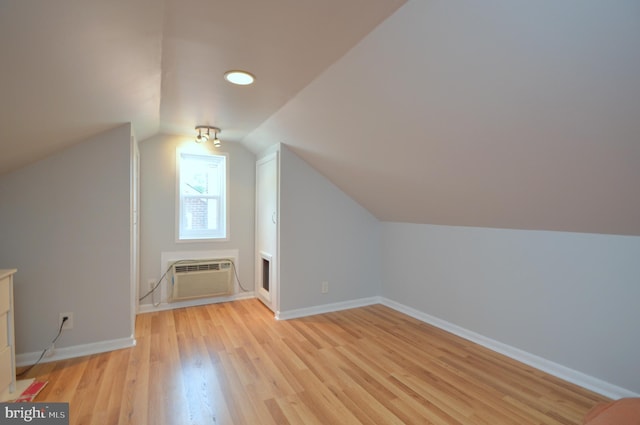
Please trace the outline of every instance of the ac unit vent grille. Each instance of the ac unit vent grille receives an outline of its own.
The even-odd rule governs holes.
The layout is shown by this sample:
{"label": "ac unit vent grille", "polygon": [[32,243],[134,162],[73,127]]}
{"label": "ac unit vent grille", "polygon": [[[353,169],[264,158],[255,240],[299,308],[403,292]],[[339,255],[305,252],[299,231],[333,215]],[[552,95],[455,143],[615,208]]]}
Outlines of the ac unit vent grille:
{"label": "ac unit vent grille", "polygon": [[175,265],[175,273],[185,273],[201,271],[215,271],[222,270],[230,268],[230,262],[216,262],[214,263],[199,263],[195,264]]}
{"label": "ac unit vent grille", "polygon": [[171,280],[172,287],[169,294],[169,302],[198,298],[231,295],[233,292],[231,267],[232,265],[230,261],[218,260],[216,261],[210,261],[196,262],[185,264],[173,264],[172,271],[173,276]]}

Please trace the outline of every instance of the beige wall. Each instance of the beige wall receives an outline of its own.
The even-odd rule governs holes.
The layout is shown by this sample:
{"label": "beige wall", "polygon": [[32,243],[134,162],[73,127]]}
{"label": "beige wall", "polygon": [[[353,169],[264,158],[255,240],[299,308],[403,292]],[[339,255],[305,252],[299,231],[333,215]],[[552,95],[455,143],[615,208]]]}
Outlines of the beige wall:
{"label": "beige wall", "polygon": [[130,268],[130,151],[131,126],[127,124],[100,134],[59,153],[0,178],[0,268],[18,268],[15,278],[15,325],[17,354],[39,352],[48,346],[57,333],[59,313],[70,312],[74,313],[74,329],[64,332],[56,344],[57,349],[115,340],[125,340],[131,337]]}
{"label": "beige wall", "polygon": [[[255,155],[247,150],[241,145],[233,143],[226,143],[217,151],[212,146],[210,152],[223,152],[228,154],[228,172],[229,178],[228,193],[229,213],[228,217],[229,229],[229,240],[218,242],[176,242],[176,148],[183,147],[206,149],[205,145],[196,145],[192,138],[170,135],[159,134],[140,143],[141,169],[141,208],[140,212],[141,234],[141,253],[140,296],[148,291],[147,280],[160,278],[161,252],[229,250],[234,249],[239,250],[239,278],[245,288],[253,290],[254,284],[254,239],[255,205]],[[152,299],[146,298],[141,304],[150,304]]]}

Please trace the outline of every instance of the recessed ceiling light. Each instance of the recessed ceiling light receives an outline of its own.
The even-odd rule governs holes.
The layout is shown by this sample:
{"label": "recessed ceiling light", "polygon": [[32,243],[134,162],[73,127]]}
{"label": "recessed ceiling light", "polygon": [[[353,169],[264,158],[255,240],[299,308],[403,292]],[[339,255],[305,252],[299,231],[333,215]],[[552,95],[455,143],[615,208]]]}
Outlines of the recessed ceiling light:
{"label": "recessed ceiling light", "polygon": [[251,74],[245,71],[237,70],[228,71],[224,74],[224,78],[231,83],[239,85],[250,85],[255,81],[255,77]]}

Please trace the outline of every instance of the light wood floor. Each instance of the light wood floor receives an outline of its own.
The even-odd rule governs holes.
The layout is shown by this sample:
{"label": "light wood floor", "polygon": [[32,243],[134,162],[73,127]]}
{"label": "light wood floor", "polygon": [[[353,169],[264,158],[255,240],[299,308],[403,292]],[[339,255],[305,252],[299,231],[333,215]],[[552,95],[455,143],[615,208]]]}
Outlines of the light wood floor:
{"label": "light wood floor", "polygon": [[70,424],[181,424],[324,424],[580,424],[582,416],[594,405],[605,398],[550,376],[380,305],[286,321],[275,321],[271,312],[255,299],[139,315],[137,319],[137,347],[103,354],[39,365],[27,376],[48,379],[49,383],[36,400],[44,402],[70,402]]}

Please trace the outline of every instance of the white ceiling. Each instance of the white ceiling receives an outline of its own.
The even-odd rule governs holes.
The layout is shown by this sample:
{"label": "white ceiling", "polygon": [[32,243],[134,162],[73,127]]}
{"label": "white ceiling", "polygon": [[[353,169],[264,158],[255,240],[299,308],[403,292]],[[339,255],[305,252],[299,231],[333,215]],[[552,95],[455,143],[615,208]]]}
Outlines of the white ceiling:
{"label": "white ceiling", "polygon": [[[403,6],[404,0],[165,0],[0,0],[0,173],[6,173],[109,128],[131,121],[139,141],[161,132],[192,135],[196,123],[221,126],[223,142],[240,142],[255,152],[282,141],[381,220],[454,225],[640,235],[640,3],[635,0],[529,0],[517,3],[503,0],[410,0]],[[221,79],[225,70],[242,67],[258,75],[255,86],[233,87]]]}
{"label": "white ceiling", "polygon": [[[401,5],[403,0],[87,0],[0,0],[0,174],[37,160],[97,133],[131,121],[138,140],[144,140],[160,131],[177,134],[193,134],[196,124],[209,124],[222,128],[221,140],[236,143],[271,115]],[[233,86],[223,80],[224,71],[237,68],[249,70],[257,76],[256,85],[249,87]]]}

